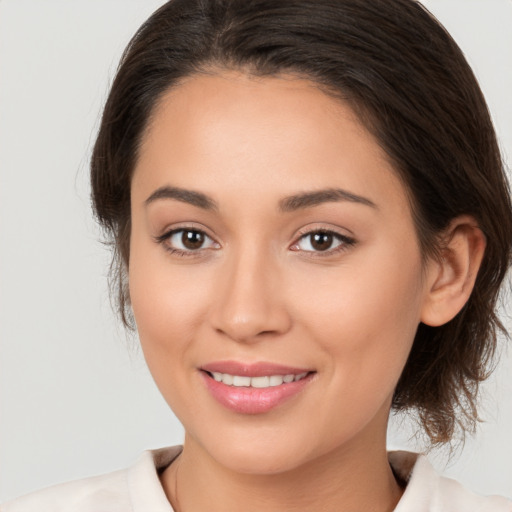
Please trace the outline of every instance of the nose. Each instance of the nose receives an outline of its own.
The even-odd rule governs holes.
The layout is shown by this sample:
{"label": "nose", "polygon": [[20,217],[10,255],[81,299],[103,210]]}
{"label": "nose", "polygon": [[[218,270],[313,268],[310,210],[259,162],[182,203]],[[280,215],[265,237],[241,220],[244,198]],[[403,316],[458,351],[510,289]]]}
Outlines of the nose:
{"label": "nose", "polygon": [[218,332],[237,342],[246,343],[253,343],[263,339],[276,337],[288,331],[291,326],[291,318],[285,304],[285,295],[282,284],[282,273],[277,262],[273,262],[269,255],[260,254],[254,248],[242,254],[238,254],[227,260],[217,276],[219,294],[211,314],[212,327]]}

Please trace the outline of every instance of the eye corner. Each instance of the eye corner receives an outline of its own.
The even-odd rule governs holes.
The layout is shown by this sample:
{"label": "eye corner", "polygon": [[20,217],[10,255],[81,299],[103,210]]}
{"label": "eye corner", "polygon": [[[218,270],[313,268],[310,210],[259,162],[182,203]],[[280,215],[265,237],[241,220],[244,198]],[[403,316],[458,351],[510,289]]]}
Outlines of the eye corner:
{"label": "eye corner", "polygon": [[[319,226],[315,228],[309,228],[301,230],[297,236],[295,241],[288,249],[295,252],[301,252],[308,257],[327,257],[336,255],[347,250],[351,247],[356,244],[356,239],[331,228]],[[328,247],[316,247],[312,240],[314,235],[319,235],[325,239],[323,243],[327,242]],[[309,239],[309,242],[306,242],[306,247],[301,247],[301,243]]]}
{"label": "eye corner", "polygon": [[[182,226],[173,226],[160,235],[153,236],[154,241],[162,246],[169,254],[179,257],[199,257],[205,255],[205,251],[217,250],[222,247],[216,240],[203,229],[196,226]],[[185,237],[188,233],[189,237]]]}

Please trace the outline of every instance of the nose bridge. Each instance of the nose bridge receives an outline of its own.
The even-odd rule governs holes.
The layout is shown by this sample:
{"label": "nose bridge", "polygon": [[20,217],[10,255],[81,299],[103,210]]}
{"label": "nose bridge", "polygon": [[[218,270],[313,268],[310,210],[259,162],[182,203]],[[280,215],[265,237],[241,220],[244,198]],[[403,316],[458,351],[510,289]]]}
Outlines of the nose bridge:
{"label": "nose bridge", "polygon": [[233,249],[224,262],[219,277],[220,283],[218,300],[215,306],[213,317],[213,327],[236,341],[250,342],[259,339],[262,334],[277,334],[286,331],[289,326],[289,320],[283,300],[280,285],[278,262],[272,256],[271,251],[265,250],[253,243]]}

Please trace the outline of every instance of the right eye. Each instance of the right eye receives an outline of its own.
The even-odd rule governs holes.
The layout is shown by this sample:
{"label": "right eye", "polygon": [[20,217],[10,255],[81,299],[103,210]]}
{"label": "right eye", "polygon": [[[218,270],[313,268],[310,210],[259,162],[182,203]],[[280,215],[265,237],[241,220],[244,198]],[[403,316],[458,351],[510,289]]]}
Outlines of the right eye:
{"label": "right eye", "polygon": [[163,244],[168,251],[178,255],[187,256],[205,249],[218,248],[218,244],[202,231],[197,229],[183,228],[170,231],[157,238],[157,241]]}

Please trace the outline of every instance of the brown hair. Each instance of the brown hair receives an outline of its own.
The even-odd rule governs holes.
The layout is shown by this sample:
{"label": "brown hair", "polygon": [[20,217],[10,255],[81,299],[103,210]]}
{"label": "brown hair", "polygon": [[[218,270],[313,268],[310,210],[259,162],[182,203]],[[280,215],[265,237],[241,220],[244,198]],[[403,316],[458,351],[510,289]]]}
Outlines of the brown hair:
{"label": "brown hair", "polygon": [[239,69],[258,76],[275,76],[288,71],[316,82],[321,89],[349,103],[389,156],[410,194],[412,210],[424,256],[433,256],[439,245],[438,236],[456,216],[467,214],[475,218],[488,241],[484,258],[472,295],[461,312],[451,322],[436,328],[420,325],[408,360],[393,397],[394,410],[417,409],[423,427],[433,443],[449,442],[458,426],[462,431],[473,429],[477,420],[476,401],[479,383],[487,377],[495,353],[498,333],[504,330],[495,313],[499,291],[511,262],[512,230],[512,209],[509,190],[496,138],[483,95],[464,56],[449,34],[421,4],[412,0],[173,0],[160,7],[139,29],[125,51],[105,107],[91,162],[92,197],[96,216],[114,243],[113,273],[118,291],[119,309],[125,325],[132,325],[126,275],[129,257],[130,217],[130,183],[141,139],[158,99],[184,77],[210,70]]}

